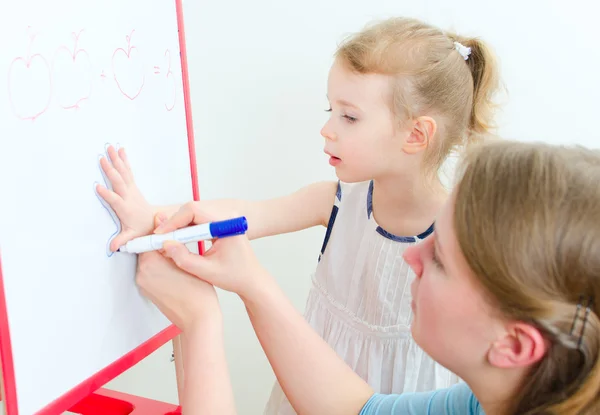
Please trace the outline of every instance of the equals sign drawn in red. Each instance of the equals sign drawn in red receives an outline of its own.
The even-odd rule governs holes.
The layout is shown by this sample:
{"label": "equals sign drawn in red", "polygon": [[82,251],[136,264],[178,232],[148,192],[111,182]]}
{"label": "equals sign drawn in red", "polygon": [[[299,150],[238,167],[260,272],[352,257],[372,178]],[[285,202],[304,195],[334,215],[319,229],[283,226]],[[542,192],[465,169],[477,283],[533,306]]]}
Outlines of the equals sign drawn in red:
{"label": "equals sign drawn in red", "polygon": [[160,74],[160,68],[158,66],[154,66],[154,74]]}

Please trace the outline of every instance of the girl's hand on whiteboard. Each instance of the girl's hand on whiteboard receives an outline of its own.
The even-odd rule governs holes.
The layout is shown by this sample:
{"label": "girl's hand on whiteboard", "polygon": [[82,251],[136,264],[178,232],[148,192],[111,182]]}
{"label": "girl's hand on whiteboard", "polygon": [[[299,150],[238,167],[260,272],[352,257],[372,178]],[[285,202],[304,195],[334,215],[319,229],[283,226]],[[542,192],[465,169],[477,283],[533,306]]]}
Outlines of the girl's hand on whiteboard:
{"label": "girl's hand on whiteboard", "polygon": [[113,190],[97,184],[97,192],[110,206],[115,212],[121,222],[121,233],[112,240],[110,248],[113,252],[135,237],[148,235],[154,228],[154,209],[145,199],[135,183],[129,162],[123,147],[117,151],[113,146],[109,146],[107,150],[110,161],[103,156],[100,161],[100,165],[106,176],[110,180]]}

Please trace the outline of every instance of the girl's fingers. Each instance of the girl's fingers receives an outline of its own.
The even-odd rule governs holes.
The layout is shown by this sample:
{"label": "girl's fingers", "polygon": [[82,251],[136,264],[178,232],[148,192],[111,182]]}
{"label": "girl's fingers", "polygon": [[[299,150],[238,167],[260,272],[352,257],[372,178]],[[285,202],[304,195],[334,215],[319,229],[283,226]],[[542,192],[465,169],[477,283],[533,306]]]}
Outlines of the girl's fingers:
{"label": "girl's fingers", "polygon": [[119,153],[117,151],[113,146],[108,146],[107,152],[113,166],[120,175],[125,183],[130,183],[130,173],[127,167],[123,161],[120,157]]}
{"label": "girl's fingers", "polygon": [[118,154],[121,159],[125,165],[131,175],[131,166],[127,156],[124,148],[120,148],[118,151]]}
{"label": "girl's fingers", "polygon": [[129,241],[133,239],[136,235],[134,230],[127,230],[123,232],[122,232],[114,238],[111,242],[109,247],[112,252],[114,252],[124,245]]}
{"label": "girl's fingers", "polygon": [[119,195],[102,185],[98,184],[96,186],[96,190],[99,196],[110,205],[112,209],[118,212],[120,207],[123,200]]}
{"label": "girl's fingers", "polygon": [[122,197],[125,193],[127,188],[125,183],[121,175],[109,161],[103,156],[100,160],[100,164],[103,171],[107,178],[110,182],[114,191]]}

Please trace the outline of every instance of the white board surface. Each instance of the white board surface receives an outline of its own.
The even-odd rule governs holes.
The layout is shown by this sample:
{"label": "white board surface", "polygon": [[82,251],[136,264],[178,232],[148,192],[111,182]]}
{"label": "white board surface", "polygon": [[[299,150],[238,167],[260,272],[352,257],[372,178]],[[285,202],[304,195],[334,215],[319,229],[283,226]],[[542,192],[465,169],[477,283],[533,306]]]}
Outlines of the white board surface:
{"label": "white board surface", "polygon": [[152,204],[183,203],[193,198],[186,126],[175,1],[113,0],[23,0],[1,3],[0,14],[0,252],[11,339],[19,414],[26,415],[35,413],[170,325],[163,315],[137,291],[134,280],[136,256],[123,254],[107,255],[106,246],[117,227],[94,193],[94,183],[103,181],[97,160],[108,142],[126,147],[139,188]]}

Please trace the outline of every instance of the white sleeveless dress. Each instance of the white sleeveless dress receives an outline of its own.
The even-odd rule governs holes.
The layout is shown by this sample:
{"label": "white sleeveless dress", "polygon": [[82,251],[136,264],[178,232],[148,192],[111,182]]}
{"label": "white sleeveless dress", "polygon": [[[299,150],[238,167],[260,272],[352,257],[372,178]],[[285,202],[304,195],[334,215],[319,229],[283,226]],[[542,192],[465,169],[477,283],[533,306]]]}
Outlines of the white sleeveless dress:
{"label": "white sleeveless dress", "polygon": [[[316,332],[330,345],[345,362],[377,392],[386,394],[425,391],[448,387],[460,381],[458,377],[437,363],[422,351],[412,338],[410,328],[412,318],[410,285],[415,275],[402,258],[405,249],[432,233],[433,225],[418,236],[396,236],[382,229],[373,218],[372,209],[373,181],[353,184],[340,183],[306,307],[305,318]],[[287,415],[296,414],[276,381],[264,414]]]}

